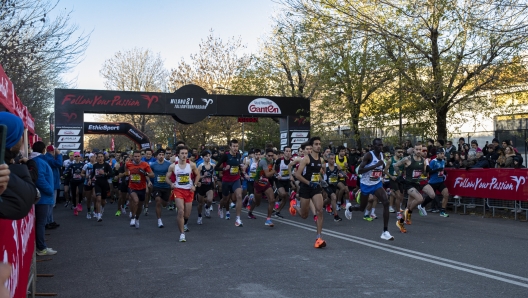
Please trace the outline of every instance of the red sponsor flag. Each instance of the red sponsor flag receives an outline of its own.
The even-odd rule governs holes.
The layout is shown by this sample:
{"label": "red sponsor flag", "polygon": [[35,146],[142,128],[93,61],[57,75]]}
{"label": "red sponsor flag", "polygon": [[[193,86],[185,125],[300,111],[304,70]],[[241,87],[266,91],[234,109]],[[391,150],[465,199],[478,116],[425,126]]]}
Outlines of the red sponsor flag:
{"label": "red sponsor flag", "polygon": [[111,151],[114,151],[115,149],[114,137],[113,139],[112,137],[111,142]]}

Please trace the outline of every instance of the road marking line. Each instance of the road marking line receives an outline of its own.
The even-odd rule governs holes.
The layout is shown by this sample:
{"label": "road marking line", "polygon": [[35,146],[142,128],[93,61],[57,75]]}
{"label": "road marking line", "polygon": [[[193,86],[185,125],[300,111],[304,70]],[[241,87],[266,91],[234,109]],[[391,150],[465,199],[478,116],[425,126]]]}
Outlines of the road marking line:
{"label": "road marking line", "polygon": [[[450,268],[501,281],[511,284],[523,287],[528,288],[528,284],[504,278],[496,275],[499,275],[528,282],[528,278],[490,269],[452,260],[427,254],[412,250],[382,243],[359,237],[350,235],[327,229],[323,229],[323,233],[326,235],[348,241],[407,257]],[[303,223],[299,223],[291,220],[285,219],[274,218],[273,221],[277,221],[289,225],[315,232],[316,230],[315,226],[311,226]],[[266,217],[267,215],[263,213],[253,211],[254,214]],[[494,275],[477,271],[478,270],[496,274]]]}

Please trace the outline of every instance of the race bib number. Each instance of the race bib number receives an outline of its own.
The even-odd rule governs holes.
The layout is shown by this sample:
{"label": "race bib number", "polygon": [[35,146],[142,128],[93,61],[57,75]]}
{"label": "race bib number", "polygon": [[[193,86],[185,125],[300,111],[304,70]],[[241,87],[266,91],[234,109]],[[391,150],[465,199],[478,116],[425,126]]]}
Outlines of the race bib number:
{"label": "race bib number", "polygon": [[157,176],[157,182],[160,183],[165,183],[166,179],[166,177],[164,176]]}
{"label": "race bib number", "polygon": [[130,178],[130,181],[133,183],[140,183],[141,181],[141,176],[138,174],[132,174]]}
{"label": "race bib number", "polygon": [[422,175],[422,172],[424,171],[418,170],[413,170],[412,174],[412,178],[415,179],[420,179]]}
{"label": "race bib number", "polygon": [[263,177],[261,177],[258,182],[261,186],[266,186],[269,182],[267,178]]}
{"label": "race bib number", "polygon": [[201,179],[201,183],[204,184],[211,184],[212,182],[212,181],[211,177],[205,177]]}
{"label": "race bib number", "polygon": [[73,179],[76,180],[81,180],[82,178],[83,177],[79,174],[73,174]]}
{"label": "race bib number", "polygon": [[189,184],[190,180],[190,178],[188,174],[182,174],[177,176],[177,183],[180,185],[185,185]]}
{"label": "race bib number", "polygon": [[376,181],[380,180],[381,176],[382,178],[382,173],[384,173],[380,170],[373,170],[372,172],[371,170],[370,179],[372,181]]}
{"label": "race bib number", "polygon": [[96,171],[96,175],[97,177],[101,177],[104,176],[104,169],[100,169]]}
{"label": "race bib number", "polygon": [[249,177],[252,179],[254,179],[256,176],[257,175],[256,170],[254,171],[250,171],[250,173]]}
{"label": "race bib number", "polygon": [[284,169],[282,170],[281,171],[281,176],[284,177],[290,176],[288,175],[290,174],[288,170],[289,169]]}
{"label": "race bib number", "polygon": [[444,171],[443,170],[441,171],[438,172],[438,177],[444,177]]}
{"label": "race bib number", "polygon": [[239,174],[239,167],[237,166],[233,166],[235,167],[230,167],[230,169],[229,170],[231,175],[235,175]]}
{"label": "race bib number", "polygon": [[337,183],[338,181],[338,177],[336,176],[330,176],[329,178],[329,182],[332,183]]}
{"label": "race bib number", "polygon": [[314,183],[319,183],[320,181],[320,177],[319,173],[313,173],[311,177],[311,180],[310,181]]}

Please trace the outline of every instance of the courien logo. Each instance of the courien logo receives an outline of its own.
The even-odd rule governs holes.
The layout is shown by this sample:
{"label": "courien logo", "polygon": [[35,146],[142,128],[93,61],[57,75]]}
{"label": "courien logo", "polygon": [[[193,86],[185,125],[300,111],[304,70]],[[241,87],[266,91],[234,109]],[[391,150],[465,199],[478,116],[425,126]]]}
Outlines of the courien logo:
{"label": "courien logo", "polygon": [[274,101],[264,98],[257,98],[250,103],[248,107],[248,113],[269,114],[281,114],[281,112],[280,108]]}
{"label": "courien logo", "polygon": [[478,189],[501,190],[513,190],[517,191],[520,185],[524,185],[526,181],[525,177],[519,176],[509,176],[515,182],[515,186],[511,181],[498,181],[498,179],[494,177],[489,181],[485,181],[481,178],[477,178],[471,181],[469,178],[458,177],[455,179],[454,188],[467,188],[476,190]]}
{"label": "courien logo", "polygon": [[102,125],[89,125],[88,128],[88,130],[101,131],[118,131],[119,129],[119,125],[114,126]]}

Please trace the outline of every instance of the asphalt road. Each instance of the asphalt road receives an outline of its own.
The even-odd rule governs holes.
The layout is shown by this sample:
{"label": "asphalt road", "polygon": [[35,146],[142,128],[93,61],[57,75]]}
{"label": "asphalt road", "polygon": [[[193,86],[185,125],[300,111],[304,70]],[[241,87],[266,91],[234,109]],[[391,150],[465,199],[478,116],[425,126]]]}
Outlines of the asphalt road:
{"label": "asphalt road", "polygon": [[[314,248],[315,226],[311,216],[305,220],[285,214],[285,220],[273,219],[275,227],[271,228],[264,225],[264,206],[260,206],[255,214],[258,220],[249,220],[242,214],[244,227],[234,227],[234,210],[230,221],[218,218],[216,206],[211,219],[204,218],[204,225],[196,225],[197,212],[194,208],[189,224],[186,243],[180,243],[174,212],[163,210],[164,229],[158,228],[152,203],[149,216],[141,216],[140,229],[130,228],[128,216],[115,217],[115,205],[108,204],[101,223],[86,219],[86,211],[77,217],[61,205],[55,208],[55,220],[62,225],[58,229],[47,231],[47,244],[59,252],[54,256],[37,258],[53,260],[37,263],[38,273],[54,274],[53,278],[38,278],[37,293],[56,293],[61,297],[330,297],[359,296],[394,297],[403,296],[436,297],[525,297],[528,292],[528,223],[499,218],[483,218],[478,216],[453,214],[448,218],[443,218],[434,213],[422,218],[415,212],[407,234],[400,234],[395,225],[395,215],[391,214],[389,230],[396,240],[388,241],[380,239],[383,226],[381,218],[370,222],[362,220],[360,212],[354,212],[354,219],[336,223],[326,212],[323,234],[328,246],[320,250]],[[381,215],[379,207],[376,214]]]}

